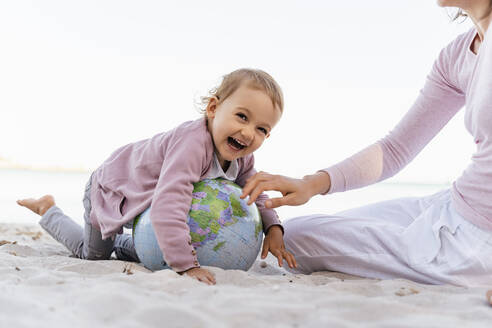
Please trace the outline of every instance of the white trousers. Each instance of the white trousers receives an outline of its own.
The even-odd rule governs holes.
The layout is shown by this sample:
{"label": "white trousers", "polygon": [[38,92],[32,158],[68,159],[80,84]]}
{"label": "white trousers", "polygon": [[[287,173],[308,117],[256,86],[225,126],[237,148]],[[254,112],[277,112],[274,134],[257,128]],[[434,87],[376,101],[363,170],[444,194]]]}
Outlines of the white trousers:
{"label": "white trousers", "polygon": [[453,209],[450,190],[445,190],[424,198],[404,198],[381,202],[341,212],[334,215],[311,215],[291,219],[284,222],[286,248],[296,256],[300,272],[307,273],[318,271],[338,271],[369,278],[388,279],[403,278],[422,283],[435,284],[445,283],[463,286],[492,284],[492,232],[483,230],[466,220]]}

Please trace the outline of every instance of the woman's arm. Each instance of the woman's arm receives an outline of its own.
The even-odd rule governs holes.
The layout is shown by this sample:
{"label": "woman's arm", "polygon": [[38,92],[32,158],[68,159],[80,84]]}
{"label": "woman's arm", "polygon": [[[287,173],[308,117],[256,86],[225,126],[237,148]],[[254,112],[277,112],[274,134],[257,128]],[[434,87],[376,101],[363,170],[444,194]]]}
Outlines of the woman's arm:
{"label": "woman's arm", "polygon": [[261,172],[249,179],[244,189],[242,197],[250,196],[250,202],[254,202],[258,195],[267,190],[276,190],[281,192],[283,197],[269,200],[265,203],[266,207],[276,207],[284,205],[300,205],[306,203],[313,195],[339,192],[362,187],[381,181],[394,175],[407,165],[432,139],[439,132],[464,104],[464,94],[455,86],[457,78],[456,73],[460,71],[455,64],[464,50],[451,43],[440,54],[427,78],[425,85],[412,107],[392,131],[384,138],[343,161],[326,169],[300,179],[295,179]]}

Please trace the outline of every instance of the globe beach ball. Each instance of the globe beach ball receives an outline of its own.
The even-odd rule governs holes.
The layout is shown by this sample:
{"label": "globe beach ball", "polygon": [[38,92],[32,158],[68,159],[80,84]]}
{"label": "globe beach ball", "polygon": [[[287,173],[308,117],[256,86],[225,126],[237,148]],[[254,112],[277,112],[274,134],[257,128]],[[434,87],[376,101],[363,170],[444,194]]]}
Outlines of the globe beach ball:
{"label": "globe beach ball", "polygon": [[[260,251],[263,234],[262,220],[255,204],[247,205],[247,199],[240,199],[242,188],[230,181],[218,178],[219,179],[206,179],[194,184],[191,207],[187,217],[187,221],[190,232],[192,245],[196,251],[198,260],[201,266],[212,266],[227,269],[247,270],[253,265]],[[150,207],[135,219],[133,226],[133,236],[136,252],[142,264],[147,268],[154,271],[169,268],[165,262],[163,254],[158,244],[150,218]]]}

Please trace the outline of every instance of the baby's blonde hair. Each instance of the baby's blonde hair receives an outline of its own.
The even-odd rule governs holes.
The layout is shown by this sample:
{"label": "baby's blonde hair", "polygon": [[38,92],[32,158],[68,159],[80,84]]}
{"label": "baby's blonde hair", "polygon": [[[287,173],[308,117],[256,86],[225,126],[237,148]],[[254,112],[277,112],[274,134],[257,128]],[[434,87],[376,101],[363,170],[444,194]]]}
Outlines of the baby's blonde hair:
{"label": "baby's blonde hair", "polygon": [[224,76],[220,85],[217,87],[210,90],[208,96],[201,97],[202,113],[205,113],[207,105],[214,96],[218,99],[219,104],[229,97],[231,95],[244,83],[251,88],[263,91],[268,95],[271,100],[273,105],[279,108],[282,113],[283,111],[284,101],[282,91],[277,82],[267,73],[258,69],[254,69],[243,68],[234,71]]}

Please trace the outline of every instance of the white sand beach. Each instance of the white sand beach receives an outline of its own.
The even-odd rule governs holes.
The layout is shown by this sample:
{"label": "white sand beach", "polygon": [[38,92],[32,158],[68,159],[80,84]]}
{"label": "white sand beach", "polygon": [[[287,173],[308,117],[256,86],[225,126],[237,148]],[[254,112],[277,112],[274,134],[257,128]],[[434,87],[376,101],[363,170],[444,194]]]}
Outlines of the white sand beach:
{"label": "white sand beach", "polygon": [[384,281],[365,279],[332,272],[322,272],[310,275],[292,274],[276,266],[274,257],[264,261],[258,260],[250,271],[227,271],[215,268],[210,268],[216,276],[217,285],[209,286],[169,270],[152,273],[139,265],[116,260],[90,261],[72,258],[67,250],[55,241],[37,225],[0,223],[0,327],[173,327],[490,327],[492,323],[492,309],[485,301],[485,287],[464,288],[460,287],[423,285],[401,279]]}

